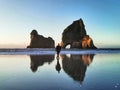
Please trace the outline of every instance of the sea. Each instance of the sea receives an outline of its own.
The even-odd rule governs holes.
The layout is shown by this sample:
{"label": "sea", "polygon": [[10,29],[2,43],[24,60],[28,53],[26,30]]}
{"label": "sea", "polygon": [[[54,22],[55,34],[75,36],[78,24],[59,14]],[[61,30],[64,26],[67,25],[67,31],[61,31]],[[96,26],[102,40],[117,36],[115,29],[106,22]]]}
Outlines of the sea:
{"label": "sea", "polygon": [[11,49],[7,48],[8,49],[0,49],[0,90],[120,90],[120,49],[98,49],[94,50],[70,49],[62,49],[58,57],[56,54],[56,52],[54,48],[50,49],[50,48],[43,49],[45,48],[31,48],[33,49],[26,48],[28,49],[24,48],[19,49],[15,48]]}

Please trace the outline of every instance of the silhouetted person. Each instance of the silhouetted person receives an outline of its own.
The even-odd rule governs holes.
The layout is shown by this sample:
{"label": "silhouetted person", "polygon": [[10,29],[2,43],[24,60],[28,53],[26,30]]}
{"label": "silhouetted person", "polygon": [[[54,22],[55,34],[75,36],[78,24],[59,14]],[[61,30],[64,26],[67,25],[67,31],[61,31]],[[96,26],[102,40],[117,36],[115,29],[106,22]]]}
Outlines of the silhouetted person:
{"label": "silhouetted person", "polygon": [[59,57],[56,57],[57,61],[56,69],[58,72],[59,73],[60,73],[61,67],[59,61]]}
{"label": "silhouetted person", "polygon": [[59,54],[61,50],[61,47],[59,43],[58,44],[56,47],[57,57],[59,57]]}

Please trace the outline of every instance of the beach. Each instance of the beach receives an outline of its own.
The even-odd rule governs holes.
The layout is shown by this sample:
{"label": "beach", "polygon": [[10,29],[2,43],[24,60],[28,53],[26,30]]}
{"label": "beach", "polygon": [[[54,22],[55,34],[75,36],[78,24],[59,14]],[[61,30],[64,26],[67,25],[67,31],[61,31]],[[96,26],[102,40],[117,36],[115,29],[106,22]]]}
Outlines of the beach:
{"label": "beach", "polygon": [[108,90],[106,89],[113,90],[119,90],[120,88],[120,69],[119,71],[120,65],[120,51],[118,50],[77,50],[69,50],[63,49],[60,53],[59,59],[57,56],[56,58],[56,53],[54,49],[1,49],[0,52],[0,84],[0,89],[3,90],[54,90],[104,90]]}
{"label": "beach", "polygon": [[[7,48],[5,49],[0,49],[0,55],[26,55],[24,54],[29,55],[41,55],[52,54],[56,54],[55,48],[26,48],[28,49],[24,48]],[[120,49],[110,48],[102,48],[100,49],[62,49],[60,53],[61,54],[99,54],[102,53],[100,54],[105,53],[120,53]]]}

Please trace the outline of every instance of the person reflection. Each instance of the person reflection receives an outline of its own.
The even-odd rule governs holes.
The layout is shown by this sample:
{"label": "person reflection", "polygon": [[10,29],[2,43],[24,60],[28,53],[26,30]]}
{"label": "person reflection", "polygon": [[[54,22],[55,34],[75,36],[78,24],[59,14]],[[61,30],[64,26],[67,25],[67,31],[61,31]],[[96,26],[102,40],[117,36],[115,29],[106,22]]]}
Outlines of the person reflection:
{"label": "person reflection", "polygon": [[57,55],[56,60],[57,58],[56,70],[56,72],[57,70],[59,74],[60,73],[61,67],[59,61],[59,57]]}
{"label": "person reflection", "polygon": [[94,55],[91,55],[87,54],[85,55],[70,55],[70,57],[66,56],[68,55],[64,55],[60,56],[62,57],[62,62],[63,70],[72,78],[76,81],[79,81],[81,86],[84,80],[85,74],[85,73],[87,69],[87,66],[90,65],[91,61],[92,62]]}
{"label": "person reflection", "polygon": [[30,59],[31,63],[30,61],[30,67],[33,72],[36,72],[39,66],[45,65],[43,64],[45,63],[49,63],[50,64],[54,59],[54,55],[30,55]]}

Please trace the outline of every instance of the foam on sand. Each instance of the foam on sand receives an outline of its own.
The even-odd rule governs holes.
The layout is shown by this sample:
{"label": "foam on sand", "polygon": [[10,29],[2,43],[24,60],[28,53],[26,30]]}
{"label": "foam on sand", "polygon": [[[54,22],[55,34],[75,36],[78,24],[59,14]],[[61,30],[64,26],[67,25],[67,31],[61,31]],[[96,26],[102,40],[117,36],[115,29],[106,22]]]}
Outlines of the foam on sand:
{"label": "foam on sand", "polygon": [[[33,48],[31,49],[0,49],[0,55],[41,55],[52,54],[56,54],[56,52],[54,48],[45,48],[47,49],[41,48]],[[108,53],[120,53],[120,49],[102,49],[88,50],[74,49],[62,49],[60,53],[61,54],[100,54],[105,53],[103,54]]]}

